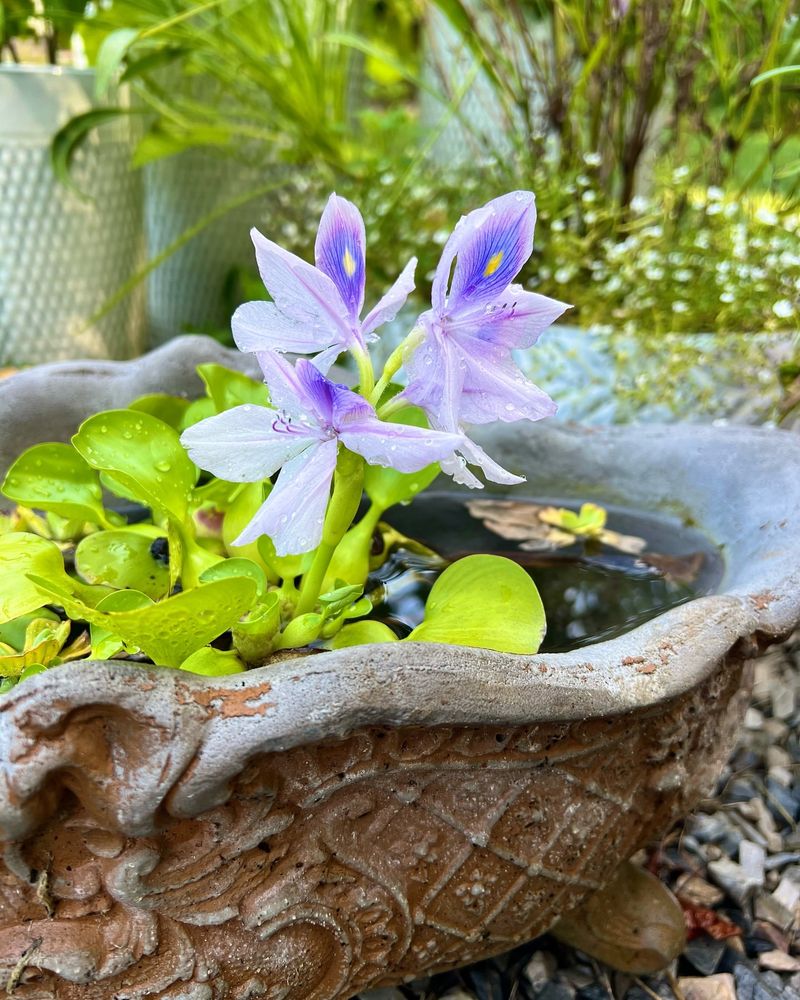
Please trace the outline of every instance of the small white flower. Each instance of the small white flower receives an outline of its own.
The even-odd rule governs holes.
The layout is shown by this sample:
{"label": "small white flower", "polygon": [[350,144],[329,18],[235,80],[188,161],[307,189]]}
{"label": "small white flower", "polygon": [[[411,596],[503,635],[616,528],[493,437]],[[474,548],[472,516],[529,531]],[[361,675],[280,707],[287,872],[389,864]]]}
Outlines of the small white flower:
{"label": "small white flower", "polygon": [[714,215],[718,214],[722,211],[723,207],[719,202],[712,202],[707,206],[706,211],[708,215]]}
{"label": "small white flower", "polygon": [[680,300],[678,300],[672,303],[672,311],[675,313],[685,313],[689,311],[689,307],[687,303]]}
{"label": "small white flower", "polygon": [[683,283],[687,282],[691,280],[693,276],[692,272],[686,268],[675,271],[674,276],[676,280]]}
{"label": "small white flower", "polygon": [[651,266],[651,267],[646,268],[645,273],[646,278],[651,281],[658,281],[662,279],[664,275],[663,268]]}
{"label": "small white flower", "polygon": [[730,291],[724,291],[719,297],[721,302],[728,304],[734,302],[735,298],[734,294]]}
{"label": "small white flower", "polygon": [[564,221],[559,219],[555,219],[551,224],[551,230],[555,232],[563,232],[566,227]]}
{"label": "small white flower", "polygon": [[573,278],[573,269],[570,267],[562,267],[557,269],[554,275],[554,278],[557,283],[564,284],[568,283]]}
{"label": "small white flower", "polygon": [[690,170],[688,166],[683,165],[678,167],[672,173],[673,181],[678,182],[685,180],[690,175]]}
{"label": "small white flower", "polygon": [[633,212],[637,214],[642,214],[648,209],[648,200],[644,196],[636,195],[631,200],[630,207]]}
{"label": "small white flower", "polygon": [[706,190],[707,198],[711,201],[720,201],[724,196],[724,191],[720,187],[711,185]]}
{"label": "small white flower", "polygon": [[795,306],[789,299],[782,299],[777,301],[773,304],[772,309],[775,315],[780,318],[789,318],[795,313]]}
{"label": "small white flower", "polygon": [[592,167],[599,167],[602,162],[602,157],[600,153],[596,152],[589,152],[584,155],[583,160],[586,165]]}
{"label": "small white flower", "polygon": [[592,203],[596,201],[597,196],[595,191],[591,190],[587,190],[583,192],[581,197],[583,202],[588,203]]}

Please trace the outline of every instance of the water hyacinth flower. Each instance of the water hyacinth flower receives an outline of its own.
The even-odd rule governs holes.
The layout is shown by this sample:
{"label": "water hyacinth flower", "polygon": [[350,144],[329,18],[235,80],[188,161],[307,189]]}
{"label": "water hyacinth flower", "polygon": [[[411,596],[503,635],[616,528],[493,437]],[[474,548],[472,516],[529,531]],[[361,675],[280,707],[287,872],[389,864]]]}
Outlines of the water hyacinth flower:
{"label": "water hyacinth flower", "polygon": [[254,301],[239,306],[232,319],[232,332],[237,345],[244,353],[271,350],[316,356],[313,363],[325,374],[339,355],[348,349],[363,356],[368,342],[376,339],[375,330],[395,317],[414,287],[415,257],[410,260],[392,287],[362,321],[360,317],[364,302],[366,240],[363,219],[357,207],[334,193],[330,197],[321,217],[315,245],[315,267],[276,244],[253,228],[251,232],[261,278],[274,302]]}
{"label": "water hyacinth flower", "polygon": [[[535,420],[552,415],[557,408],[549,396],[523,375],[512,357],[512,350],[531,347],[543,332],[569,307],[560,301],[526,290],[512,282],[532,253],[536,212],[533,192],[515,191],[495,199],[461,219],[445,245],[433,282],[432,307],[417,320],[425,338],[407,362],[408,384],[402,396],[426,411],[433,427],[452,433],[461,433],[463,425],[500,421]],[[491,460],[475,443],[464,437],[459,450],[464,460],[480,466],[488,478],[501,483],[522,482]],[[475,488],[481,484],[455,457],[441,467],[460,482]]]}
{"label": "water hyacinth flower", "polygon": [[301,554],[319,546],[340,443],[372,464],[389,467],[402,472],[414,472],[451,454],[461,439],[455,435],[379,420],[373,407],[362,397],[342,385],[329,381],[309,360],[299,359],[294,366],[273,351],[258,355],[274,408],[244,404],[206,419],[185,430],[181,440],[195,464],[229,482],[261,482],[281,469],[276,486],[233,545],[244,545],[264,535],[271,537],[278,555]]}

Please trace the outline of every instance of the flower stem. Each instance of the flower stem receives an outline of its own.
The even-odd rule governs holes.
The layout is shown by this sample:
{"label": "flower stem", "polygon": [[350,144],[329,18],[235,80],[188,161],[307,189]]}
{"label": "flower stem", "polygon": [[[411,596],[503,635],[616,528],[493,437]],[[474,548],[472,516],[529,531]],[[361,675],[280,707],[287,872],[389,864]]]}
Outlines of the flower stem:
{"label": "flower stem", "polygon": [[325,518],[322,539],[317,549],[311,566],[304,576],[301,584],[299,601],[295,609],[294,617],[313,611],[319,597],[325,576],[336,547],[350,527],[358,509],[361,498],[364,474],[364,459],[341,447],[334,476],[334,487]]}
{"label": "flower stem", "polygon": [[421,343],[425,335],[425,330],[420,326],[416,326],[391,354],[387,360],[382,374],[374,388],[370,397],[370,402],[377,407],[392,378]]}
{"label": "flower stem", "polygon": [[375,380],[374,371],[368,351],[357,348],[352,351],[357,364],[359,376],[359,392],[365,398],[370,399],[372,393],[375,385]]}

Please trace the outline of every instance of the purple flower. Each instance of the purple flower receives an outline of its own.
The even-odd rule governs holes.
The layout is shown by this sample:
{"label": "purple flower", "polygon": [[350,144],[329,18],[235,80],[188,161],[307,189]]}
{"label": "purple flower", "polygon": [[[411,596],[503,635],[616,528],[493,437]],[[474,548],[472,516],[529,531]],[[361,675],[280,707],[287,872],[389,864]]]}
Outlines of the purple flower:
{"label": "purple flower", "polygon": [[239,349],[246,352],[275,351],[317,355],[313,362],[325,373],[340,353],[352,349],[364,354],[367,342],[375,339],[375,329],[393,319],[414,287],[415,257],[408,263],[392,287],[362,321],[360,317],[364,300],[365,278],[365,228],[360,212],[351,202],[332,193],[321,218],[315,245],[315,267],[264,237],[255,229],[251,230],[259,271],[273,302],[256,301],[245,303],[236,310],[232,320],[233,337]]}
{"label": "purple flower", "polygon": [[181,439],[193,461],[202,468],[229,482],[252,482],[264,480],[280,469],[279,479],[258,512],[234,543],[242,546],[265,534],[271,537],[278,555],[297,554],[315,549],[320,540],[340,443],[372,464],[386,466],[402,472],[413,472],[450,455],[460,442],[459,436],[378,420],[374,409],[362,396],[325,378],[311,362],[302,358],[294,366],[273,351],[258,355],[274,408],[251,405],[241,405],[200,422],[183,432]]}
{"label": "purple flower", "polygon": [[[521,190],[499,197],[461,219],[445,245],[433,282],[432,308],[418,319],[425,338],[407,363],[408,385],[402,396],[425,410],[434,428],[458,434],[464,424],[481,424],[494,421],[536,420],[554,414],[556,407],[551,398],[523,375],[512,357],[512,350],[533,346],[542,332],[569,307],[565,303],[525,290],[512,282],[532,252],[536,215],[534,194]],[[458,449],[465,460],[480,466],[488,478],[504,484],[523,481],[497,465],[467,437]],[[476,488],[480,483],[456,457],[441,465],[460,482]]]}

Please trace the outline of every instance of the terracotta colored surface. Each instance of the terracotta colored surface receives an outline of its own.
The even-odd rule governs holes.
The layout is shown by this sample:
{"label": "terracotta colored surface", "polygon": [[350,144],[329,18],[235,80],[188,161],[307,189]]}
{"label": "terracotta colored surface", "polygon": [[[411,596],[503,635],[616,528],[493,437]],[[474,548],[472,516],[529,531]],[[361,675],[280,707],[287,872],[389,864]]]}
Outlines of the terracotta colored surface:
{"label": "terracotta colored surface", "polygon": [[[800,441],[784,433],[731,428],[540,429],[522,435],[517,427],[496,431],[489,447],[504,465],[528,472],[530,483],[516,495],[571,496],[688,514],[725,548],[726,570],[720,593],[676,608],[623,637],[570,653],[527,657],[415,643],[350,648],[216,680],[119,663],[68,665],[33,677],[0,701],[0,839],[0,964],[22,1000],[250,1000],[342,1000],[368,985],[388,984],[425,970],[461,964],[537,934],[611,878],[618,864],[709,789],[735,738],[745,699],[744,661],[800,620]],[[134,365],[60,367],[57,373],[26,372],[0,384],[0,465],[32,440],[65,433],[94,406],[178,384],[191,393],[191,369],[199,360],[227,360],[217,348],[192,337]],[[56,385],[82,388],[63,409]]]}

